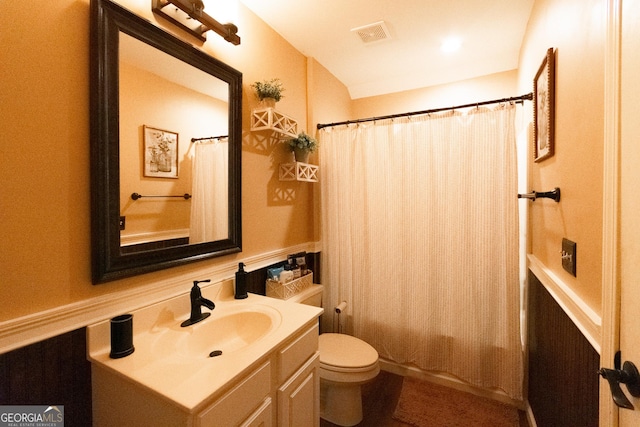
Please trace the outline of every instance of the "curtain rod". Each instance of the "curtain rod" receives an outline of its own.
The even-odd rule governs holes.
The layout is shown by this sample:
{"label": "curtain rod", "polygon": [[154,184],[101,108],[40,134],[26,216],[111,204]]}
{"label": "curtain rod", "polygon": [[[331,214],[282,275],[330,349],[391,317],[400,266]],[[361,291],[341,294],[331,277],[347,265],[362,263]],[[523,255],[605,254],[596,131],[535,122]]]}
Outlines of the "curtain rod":
{"label": "curtain rod", "polygon": [[191,141],[192,143],[197,142],[208,140],[210,140],[228,138],[228,135],[222,135],[220,136],[216,136],[197,138],[191,138]]}
{"label": "curtain rod", "polygon": [[438,108],[426,110],[404,113],[389,115],[368,118],[324,124],[318,124],[316,129],[321,129],[327,127],[331,127],[341,125],[346,125],[354,123],[358,123],[403,117],[407,117],[417,115],[421,115],[438,112],[478,106],[498,103],[511,102],[522,103],[526,100],[533,100],[533,92],[520,96],[473,103],[443,108]]}

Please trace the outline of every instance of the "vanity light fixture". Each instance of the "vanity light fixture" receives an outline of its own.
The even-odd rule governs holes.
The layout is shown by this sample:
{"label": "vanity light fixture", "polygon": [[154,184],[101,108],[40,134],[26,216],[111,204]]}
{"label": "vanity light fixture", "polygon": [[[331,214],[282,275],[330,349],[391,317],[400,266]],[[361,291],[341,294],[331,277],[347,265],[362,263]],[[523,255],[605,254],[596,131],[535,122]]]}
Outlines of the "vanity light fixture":
{"label": "vanity light fixture", "polygon": [[221,36],[227,41],[235,45],[240,45],[240,38],[237,34],[238,29],[237,26],[231,23],[222,24],[204,12],[204,4],[202,0],[152,0],[152,11],[184,29],[204,42],[206,38],[205,32],[212,30]]}

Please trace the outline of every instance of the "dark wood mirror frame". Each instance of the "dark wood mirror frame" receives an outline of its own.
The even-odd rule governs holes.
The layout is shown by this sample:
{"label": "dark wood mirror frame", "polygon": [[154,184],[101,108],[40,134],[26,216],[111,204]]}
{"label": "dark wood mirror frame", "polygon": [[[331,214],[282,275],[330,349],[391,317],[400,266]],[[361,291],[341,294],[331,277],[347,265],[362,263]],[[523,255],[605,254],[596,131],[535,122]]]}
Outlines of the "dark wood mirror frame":
{"label": "dark wood mirror frame", "polygon": [[[242,74],[238,71],[157,27],[120,6],[107,0],[91,0],[90,85],[91,151],[92,281],[97,284],[241,251],[242,244],[241,225],[241,161],[242,127],[241,122]],[[227,239],[123,254],[120,244],[119,107],[119,32],[125,33],[142,41],[229,84],[229,166],[228,171],[229,231]]]}

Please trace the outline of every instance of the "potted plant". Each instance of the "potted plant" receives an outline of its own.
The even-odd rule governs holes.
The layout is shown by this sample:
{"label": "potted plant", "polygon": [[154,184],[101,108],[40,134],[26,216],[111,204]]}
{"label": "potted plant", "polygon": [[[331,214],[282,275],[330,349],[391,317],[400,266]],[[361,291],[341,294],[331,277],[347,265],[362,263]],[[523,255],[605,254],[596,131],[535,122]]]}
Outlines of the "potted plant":
{"label": "potted plant", "polygon": [[298,136],[289,140],[288,144],[289,148],[294,154],[296,161],[306,163],[308,160],[309,154],[317,149],[318,145],[318,141],[312,137],[308,135],[303,132],[301,132]]}
{"label": "potted plant", "polygon": [[261,102],[267,106],[274,107],[276,102],[279,102],[283,96],[282,93],[285,90],[283,85],[279,78],[275,78],[270,80],[264,80],[261,82],[257,81],[250,85],[254,88],[256,95]]}

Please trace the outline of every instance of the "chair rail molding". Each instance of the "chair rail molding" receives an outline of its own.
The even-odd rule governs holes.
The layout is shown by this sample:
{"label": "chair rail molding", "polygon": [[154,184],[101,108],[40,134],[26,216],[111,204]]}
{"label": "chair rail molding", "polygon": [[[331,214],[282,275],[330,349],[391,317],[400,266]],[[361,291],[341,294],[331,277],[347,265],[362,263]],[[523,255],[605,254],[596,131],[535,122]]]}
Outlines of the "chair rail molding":
{"label": "chair rail molding", "polygon": [[[102,320],[183,294],[187,296],[194,276],[211,278],[213,284],[233,278],[237,267],[238,257],[208,268],[191,271],[163,280],[159,280],[149,284],[71,303],[5,321],[0,323],[0,354],[74,330]],[[263,253],[241,259],[251,269],[257,269],[286,260],[287,254],[305,251],[313,252],[322,245],[318,242],[308,242],[302,244]]]}
{"label": "chair rail molding", "polygon": [[527,254],[528,267],[543,285],[556,301],[597,352],[601,354],[602,318],[585,302],[563,281],[547,267],[533,254]]}

